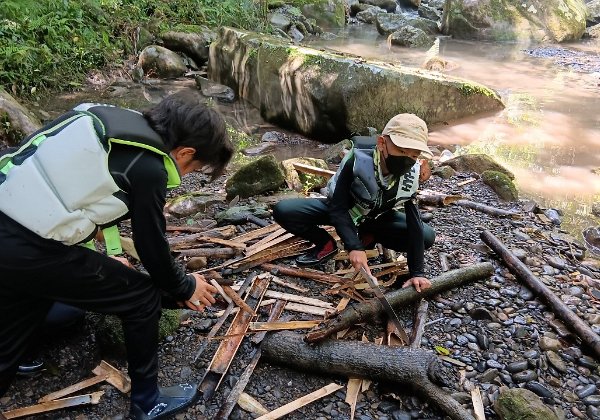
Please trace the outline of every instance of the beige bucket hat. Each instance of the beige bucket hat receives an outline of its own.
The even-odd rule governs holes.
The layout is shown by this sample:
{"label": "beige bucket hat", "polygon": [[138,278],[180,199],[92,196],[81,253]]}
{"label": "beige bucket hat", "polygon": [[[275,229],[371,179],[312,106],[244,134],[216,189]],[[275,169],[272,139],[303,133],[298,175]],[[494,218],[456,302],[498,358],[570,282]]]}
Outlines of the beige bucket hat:
{"label": "beige bucket hat", "polygon": [[430,159],[433,155],[427,145],[428,139],[428,129],[426,123],[420,118],[414,114],[409,114],[405,113],[396,115],[388,122],[383,130],[382,134],[389,136],[394,145],[399,147],[420,150],[423,156]]}

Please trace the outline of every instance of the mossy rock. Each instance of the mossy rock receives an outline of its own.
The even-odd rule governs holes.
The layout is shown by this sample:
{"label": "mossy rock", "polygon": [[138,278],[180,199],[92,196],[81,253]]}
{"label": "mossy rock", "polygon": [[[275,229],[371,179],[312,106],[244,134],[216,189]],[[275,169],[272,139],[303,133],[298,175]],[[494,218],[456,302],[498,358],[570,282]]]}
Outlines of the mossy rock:
{"label": "mossy rock", "polygon": [[165,207],[165,211],[176,217],[187,217],[202,212],[206,212],[208,208],[216,204],[224,203],[224,196],[220,196],[213,193],[209,193],[197,191],[181,195],[169,200]]}
{"label": "mossy rock", "polygon": [[481,175],[484,172],[489,170],[503,173],[511,179],[514,179],[514,175],[507,169],[493,160],[490,156],[483,154],[468,154],[464,155],[461,155],[448,160],[440,164],[440,166],[449,166],[458,172],[474,172]]}
{"label": "mossy rock", "polygon": [[448,166],[439,166],[441,167],[437,167],[432,170],[432,175],[434,175],[438,176],[443,179],[449,179],[453,177],[451,176],[454,176],[456,172],[452,167]]}
{"label": "mossy rock", "polygon": [[235,206],[227,209],[227,210],[220,212],[215,215],[215,219],[218,221],[219,225],[238,224],[247,223],[247,215],[250,214],[259,218],[265,218],[270,217],[270,213],[264,205],[256,205],[252,206]]}
{"label": "mossy rock", "polygon": [[317,25],[326,28],[342,28],[345,26],[346,18],[346,9],[345,0],[314,0],[309,4],[305,4],[302,8],[302,12],[305,17],[311,19],[315,19]]}
{"label": "mossy rock", "polygon": [[[118,357],[125,357],[126,353],[126,349],[124,341],[124,335],[121,321],[117,316],[111,315],[105,315],[100,320],[96,326],[96,337],[102,349],[103,354]],[[163,309],[161,317],[159,320],[159,341],[163,340],[174,333],[180,325],[180,316],[181,310]]]}
{"label": "mossy rock", "polygon": [[246,198],[279,189],[284,183],[285,179],[281,166],[277,161],[273,155],[266,155],[249,163],[241,168],[232,176],[226,181],[226,187],[227,199],[231,199],[238,195],[242,198]]}
{"label": "mossy rock", "polygon": [[499,397],[494,406],[496,412],[502,420],[558,420],[557,416],[550,408],[543,404],[542,400],[535,394],[528,390],[520,388],[513,388],[501,392]]}
{"label": "mossy rock", "polygon": [[487,170],[489,171],[485,171],[480,175],[483,182],[492,188],[501,199],[508,201],[518,201],[518,192],[514,184],[510,178],[506,174],[496,171]]}

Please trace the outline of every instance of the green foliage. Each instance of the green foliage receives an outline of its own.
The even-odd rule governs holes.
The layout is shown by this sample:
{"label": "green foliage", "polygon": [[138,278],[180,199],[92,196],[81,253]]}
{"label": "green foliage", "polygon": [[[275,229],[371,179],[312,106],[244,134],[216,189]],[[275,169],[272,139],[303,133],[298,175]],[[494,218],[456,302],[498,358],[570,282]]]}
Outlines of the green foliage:
{"label": "green foliage", "polygon": [[130,44],[138,27],[145,26],[154,34],[182,25],[203,25],[214,27],[224,25],[256,30],[264,27],[266,20],[266,0],[18,0],[3,0],[0,9],[0,85],[17,96],[25,96],[40,88],[60,89],[79,86],[84,74],[91,69],[116,62]]}

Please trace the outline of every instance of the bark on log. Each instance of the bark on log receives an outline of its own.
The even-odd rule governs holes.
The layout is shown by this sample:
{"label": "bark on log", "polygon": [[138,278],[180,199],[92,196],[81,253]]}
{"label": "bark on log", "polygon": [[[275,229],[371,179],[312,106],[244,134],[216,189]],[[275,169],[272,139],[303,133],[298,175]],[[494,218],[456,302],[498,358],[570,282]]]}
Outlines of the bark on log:
{"label": "bark on log", "polygon": [[487,214],[494,216],[501,217],[510,217],[517,218],[521,216],[518,213],[497,208],[478,203],[468,200],[459,200],[454,203],[460,206],[468,208]]}
{"label": "bark on log", "polygon": [[593,331],[587,323],[580,318],[572,311],[541,281],[531,272],[527,266],[523,263],[495,236],[490,232],[486,230],[481,233],[482,240],[499,255],[506,264],[511,272],[521,280],[532,290],[549,304],[555,314],[565,321],[566,325],[586,343],[594,352],[599,359],[600,357],[600,336]]}
{"label": "bark on log", "polygon": [[[419,293],[413,287],[395,290],[384,295],[393,307],[398,308],[408,303],[454,288],[463,284],[488,277],[494,273],[492,263],[486,262],[459,269],[453,270],[431,279],[431,287]],[[337,332],[350,327],[358,323],[371,320],[384,310],[378,299],[374,298],[361,303],[353,303],[333,318],[327,320],[314,330],[308,333],[305,338],[307,342],[315,342],[323,339]]]}
{"label": "bark on log", "polygon": [[422,194],[424,195],[419,194],[417,197],[419,204],[431,206],[446,206],[453,203],[463,199],[463,196],[459,195],[434,194]]}
{"label": "bark on log", "polygon": [[389,347],[366,342],[339,340],[328,340],[313,346],[304,342],[302,335],[289,332],[281,332],[268,334],[262,344],[262,355],[267,360],[287,366],[292,366],[300,371],[313,371],[321,373],[340,375],[347,377],[360,377],[378,381],[391,382],[410,386],[423,397],[439,406],[447,415],[456,420],[474,420],[472,415],[448,394],[433,382],[437,382],[438,363],[437,358],[432,352],[421,349],[413,349],[406,347]]}

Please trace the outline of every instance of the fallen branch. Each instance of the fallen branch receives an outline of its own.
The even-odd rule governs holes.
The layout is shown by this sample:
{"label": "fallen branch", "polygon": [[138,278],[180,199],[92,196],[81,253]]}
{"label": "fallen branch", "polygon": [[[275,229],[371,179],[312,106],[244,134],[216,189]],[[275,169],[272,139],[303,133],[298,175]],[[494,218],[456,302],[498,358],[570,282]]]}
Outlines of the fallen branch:
{"label": "fallen branch", "polygon": [[448,195],[439,193],[441,194],[419,194],[417,197],[419,204],[431,206],[446,206],[450,204],[454,203],[464,198],[460,195]]}
{"label": "fallen branch", "polygon": [[333,171],[296,162],[293,163],[294,169],[298,172],[321,176],[329,179],[336,173]]}
{"label": "fallen branch", "polygon": [[[492,263],[486,262],[447,272],[431,279],[432,286],[419,293],[413,287],[392,291],[385,295],[392,306],[398,308],[421,298],[425,298],[470,282],[488,277],[494,273]],[[364,302],[351,304],[347,308],[306,335],[307,342],[315,342],[323,339],[337,332],[361,322],[370,321],[384,311],[378,299],[371,299]]]}
{"label": "fallen branch", "polygon": [[425,325],[427,318],[428,305],[428,301],[424,299],[421,299],[415,316],[415,320],[413,328],[410,339],[410,348],[418,348],[420,347]]}
{"label": "fallen branch", "polygon": [[303,329],[312,328],[322,321],[318,320],[309,320],[307,321],[298,321],[276,322],[251,322],[249,326],[249,331],[273,331],[284,330]]}
{"label": "fallen branch", "polygon": [[564,320],[567,326],[576,334],[593,350],[597,357],[600,357],[600,336],[595,333],[586,322],[580,318],[564,303],[542,282],[531,272],[527,266],[523,263],[495,236],[490,232],[486,230],[481,233],[482,240],[499,255],[511,271],[533,291],[545,300],[550,306],[555,314]]}
{"label": "fallen branch", "polygon": [[289,332],[279,332],[268,335],[263,341],[262,346],[263,356],[270,361],[303,371],[314,371],[318,373],[340,375],[347,377],[359,377],[381,382],[392,382],[410,386],[429,401],[434,401],[450,418],[458,420],[473,420],[473,416],[448,394],[433,382],[438,382],[439,362],[436,356],[429,351],[404,347],[393,347],[348,340],[329,340],[313,345],[304,342],[302,335]]}
{"label": "fallen branch", "polygon": [[494,216],[501,217],[508,217],[517,218],[521,216],[518,213],[497,208],[478,203],[468,200],[459,200],[453,203],[462,207],[468,208],[487,214]]}

